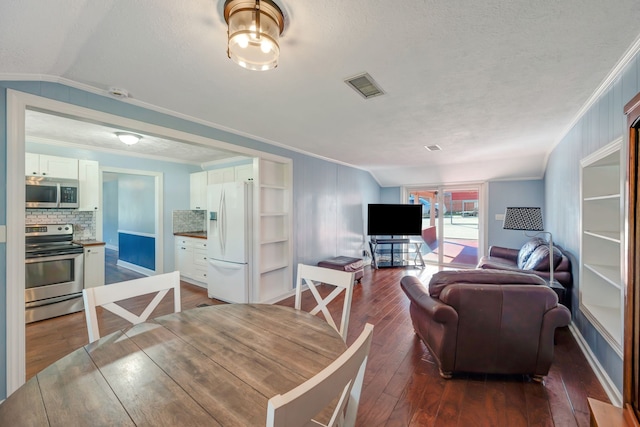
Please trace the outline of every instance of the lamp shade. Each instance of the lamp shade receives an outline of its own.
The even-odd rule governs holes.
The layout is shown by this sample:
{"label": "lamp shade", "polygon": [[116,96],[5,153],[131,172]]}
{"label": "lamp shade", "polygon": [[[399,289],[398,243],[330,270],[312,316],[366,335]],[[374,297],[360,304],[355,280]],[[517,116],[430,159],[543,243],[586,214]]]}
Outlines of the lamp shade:
{"label": "lamp shade", "polygon": [[538,231],[544,231],[541,207],[507,207],[505,213],[503,225],[503,229],[515,230]]}
{"label": "lamp shade", "polygon": [[244,68],[251,70],[268,70],[277,67],[280,50],[279,45],[279,37],[284,28],[284,18],[281,9],[273,2],[269,0],[226,0],[224,8],[224,18],[228,25],[228,57]]}

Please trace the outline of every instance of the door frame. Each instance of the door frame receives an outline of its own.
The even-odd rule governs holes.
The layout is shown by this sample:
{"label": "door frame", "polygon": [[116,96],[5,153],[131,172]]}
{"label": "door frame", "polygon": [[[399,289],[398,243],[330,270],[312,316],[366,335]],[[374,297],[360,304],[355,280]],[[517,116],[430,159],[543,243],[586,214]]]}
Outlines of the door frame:
{"label": "door frame", "polygon": [[[474,189],[478,189],[478,245],[477,252],[478,260],[486,254],[485,243],[488,224],[487,221],[487,186],[485,182],[471,182],[467,183],[447,184],[431,184],[404,186],[401,187],[401,203],[408,203],[409,199],[409,195],[413,192],[422,190],[427,191],[437,191],[436,203],[440,205],[444,205],[444,197],[445,191],[450,191]],[[438,215],[437,220],[437,227],[439,247],[437,264],[439,268],[453,266],[443,263],[443,255],[442,244],[443,246],[444,219],[445,215]]]}
{"label": "door frame", "polygon": [[273,154],[177,130],[52,99],[7,88],[6,93],[7,140],[6,226],[6,392],[8,397],[26,381],[26,336],[24,290],[25,278],[24,263],[25,231],[25,200],[24,187],[25,165],[25,110],[30,109],[55,113],[78,119],[162,137],[189,144],[204,145],[233,152],[243,156],[263,158],[285,163],[292,159]]}

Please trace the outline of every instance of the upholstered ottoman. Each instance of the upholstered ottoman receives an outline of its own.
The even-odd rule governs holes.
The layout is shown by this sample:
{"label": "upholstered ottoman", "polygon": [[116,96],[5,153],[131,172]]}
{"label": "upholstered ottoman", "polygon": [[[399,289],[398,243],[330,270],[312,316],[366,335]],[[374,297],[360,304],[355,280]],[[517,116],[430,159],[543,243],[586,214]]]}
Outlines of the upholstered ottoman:
{"label": "upholstered ottoman", "polygon": [[362,259],[343,256],[339,256],[326,260],[318,262],[318,266],[322,267],[354,273],[354,278],[357,282],[361,282],[362,276],[363,278],[364,263]]}

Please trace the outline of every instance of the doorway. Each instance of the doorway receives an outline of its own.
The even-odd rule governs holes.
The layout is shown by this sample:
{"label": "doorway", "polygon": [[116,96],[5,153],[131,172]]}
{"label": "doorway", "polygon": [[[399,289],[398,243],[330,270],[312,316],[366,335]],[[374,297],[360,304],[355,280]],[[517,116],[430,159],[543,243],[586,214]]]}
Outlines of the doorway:
{"label": "doorway", "polygon": [[[25,166],[25,118],[27,110],[35,110],[69,117],[90,123],[100,124],[140,132],[147,135],[156,135],[195,147],[206,146],[241,155],[282,159],[281,157],[251,149],[172,129],[50,99],[9,89],[7,93],[7,197],[7,210],[6,223],[11,225],[6,229],[6,287],[6,388],[8,396],[23,384],[26,376],[25,331],[25,298],[24,294],[25,272],[25,235],[25,190],[24,186]],[[165,220],[160,220],[158,226],[162,225]]]}
{"label": "doorway", "polygon": [[422,246],[422,254],[426,263],[437,265],[441,267],[462,268],[474,268],[477,264],[480,255],[481,241],[483,233],[481,228],[483,199],[481,183],[472,185],[430,186],[405,188],[405,202],[411,204],[422,204],[423,213],[422,235],[424,242]]}

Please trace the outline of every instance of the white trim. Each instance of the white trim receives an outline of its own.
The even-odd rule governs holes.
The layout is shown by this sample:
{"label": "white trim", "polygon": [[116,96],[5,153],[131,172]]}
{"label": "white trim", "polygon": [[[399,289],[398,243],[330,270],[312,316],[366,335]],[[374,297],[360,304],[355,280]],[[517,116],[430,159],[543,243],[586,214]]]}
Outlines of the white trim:
{"label": "white trim", "polygon": [[24,284],[25,280],[25,255],[24,251],[25,241],[25,218],[24,211],[25,201],[24,182],[25,152],[24,148],[25,134],[25,111],[27,103],[21,93],[11,90],[7,90],[6,108],[7,112],[7,182],[6,219],[8,228],[7,239],[6,264],[6,311],[7,315],[6,326],[6,361],[6,388],[8,397],[26,381],[26,355],[25,342],[26,338]]}
{"label": "white trim", "polygon": [[[154,205],[155,225],[154,234],[131,231],[117,230],[118,233],[123,232],[129,234],[155,238],[155,270],[152,274],[160,274],[164,272],[164,215],[163,208],[164,204],[163,199],[164,185],[162,172],[149,171],[129,169],[114,167],[100,166],[100,199],[102,203],[102,177],[104,172],[133,175],[149,176],[154,178],[154,189],[155,193],[154,198],[155,202]],[[100,231],[97,238],[102,239],[103,219],[103,209],[97,211],[96,220],[96,229]]]}
{"label": "white trim", "polygon": [[126,234],[139,236],[144,237],[157,238],[157,235],[153,233],[148,233],[140,232],[125,230],[118,229],[117,232],[120,233]]}
{"label": "white trim", "polygon": [[555,148],[568,134],[579,121],[621,75],[624,70],[634,59],[640,50],[640,35],[625,52],[612,69],[577,113],[569,124],[560,134],[548,152],[547,157],[544,164],[546,165],[549,156]]}
{"label": "white trim", "polygon": [[618,407],[622,407],[622,395],[620,391],[613,382],[596,357],[591,350],[588,344],[578,329],[572,321],[569,327],[569,329],[596,376],[603,387],[612,404]]}
{"label": "white trim", "polygon": [[105,248],[110,250],[119,251],[119,247],[115,245],[111,244],[105,244]]}
{"label": "white trim", "polygon": [[156,272],[140,266],[138,265],[127,262],[126,261],[118,260],[116,263],[117,266],[125,268],[147,276],[153,276],[159,274],[161,274]]}
{"label": "white trim", "polygon": [[0,243],[2,243],[6,242],[6,225],[0,225]]}

